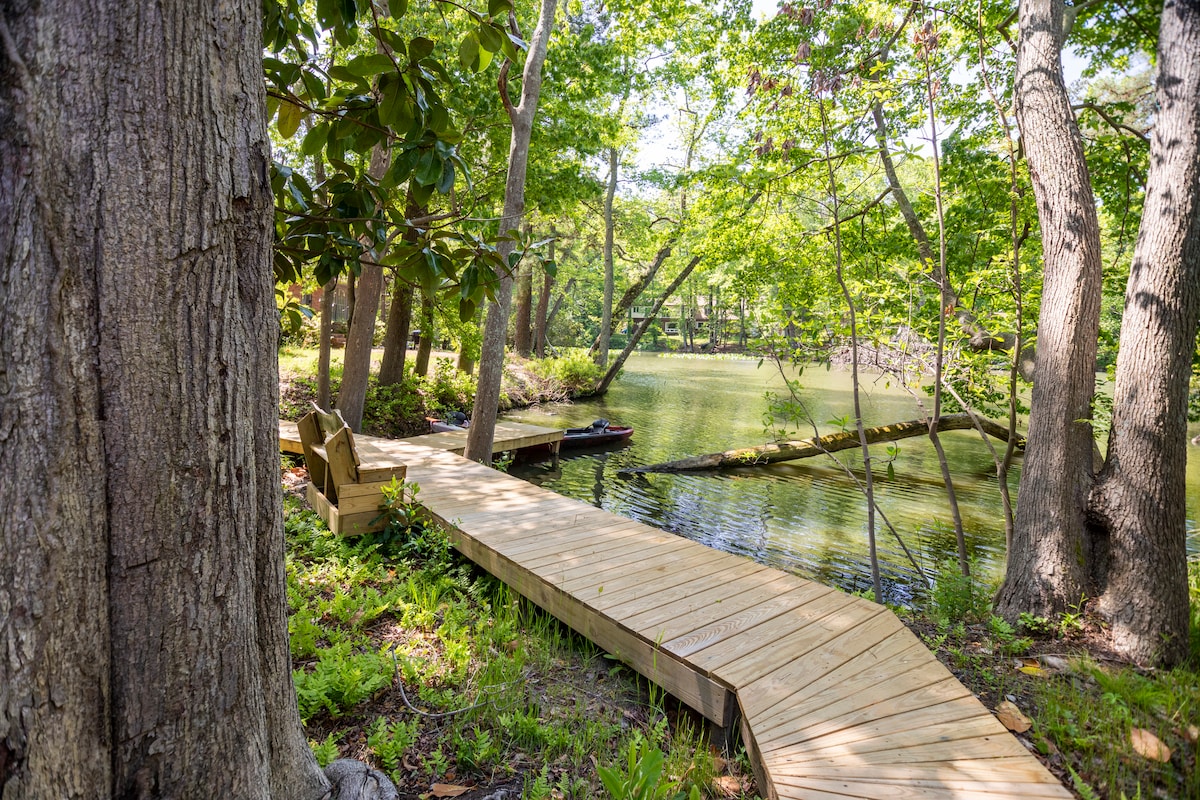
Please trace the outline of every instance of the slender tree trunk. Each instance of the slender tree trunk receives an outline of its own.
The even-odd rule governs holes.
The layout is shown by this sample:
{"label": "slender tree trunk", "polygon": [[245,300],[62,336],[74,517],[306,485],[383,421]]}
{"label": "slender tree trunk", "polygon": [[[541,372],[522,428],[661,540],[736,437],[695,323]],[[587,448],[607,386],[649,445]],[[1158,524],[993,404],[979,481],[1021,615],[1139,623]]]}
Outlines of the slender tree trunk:
{"label": "slender tree trunk", "polygon": [[938,430],[942,409],[947,310],[952,308],[955,299],[950,291],[941,172],[941,165],[933,79],[930,64],[936,44],[927,38],[924,53],[925,83],[934,171],[934,189],[938,231],[938,259],[935,273],[939,290],[938,335],[936,351],[933,404],[934,410],[930,425],[929,437],[934,446],[947,495],[956,542],[960,574],[965,577],[970,577],[970,564],[961,514],[950,468]]}
{"label": "slender tree trunk", "polygon": [[413,288],[398,275],[393,280],[392,292],[384,344],[384,352],[379,373],[379,385],[394,385],[402,383],[412,316]]}
{"label": "slender tree trunk", "polygon": [[1054,617],[1076,604],[1089,592],[1084,510],[1092,480],[1093,435],[1090,424],[1101,290],[1101,255],[1098,222],[1081,139],[1063,81],[1060,58],[1063,41],[1064,6],[1061,0],[1026,0],[1020,6],[1020,36],[1015,87],[1018,120],[1031,171],[1041,221],[1045,277],[1038,331],[1037,377],[1033,388],[1026,455],[1021,478],[1013,539],[1005,579],[997,599],[997,610],[1012,621],[1023,611],[1038,616]]}
{"label": "slender tree trunk", "polygon": [[618,180],[619,157],[617,147],[609,147],[609,174],[604,206],[605,239],[603,252],[604,268],[604,277],[600,332],[598,337],[599,343],[597,362],[602,368],[608,366],[610,343],[612,332],[614,285],[614,246],[615,226],[613,214],[613,206]]}
{"label": "slender tree trunk", "polygon": [[[542,68],[558,0],[542,0],[538,23],[530,42],[524,69],[520,103],[514,107],[508,99],[507,82],[508,62],[501,71],[500,90],[512,127],[504,207],[500,227],[501,233],[517,232],[523,216],[525,204],[525,184],[533,119],[536,112],[542,79]],[[467,458],[490,464],[504,362],[504,351],[513,280],[511,273],[504,272],[500,277],[495,294],[495,303],[489,304],[476,395],[465,454]],[[497,247],[502,262],[506,264],[514,250],[513,241],[505,240]]]}
{"label": "slender tree trunk", "polygon": [[519,266],[516,281],[517,294],[514,324],[515,328],[513,345],[516,352],[523,358],[529,358],[533,352],[532,341],[532,299],[533,265],[524,258]]}
{"label": "slender tree trunk", "polygon": [[560,308],[565,297],[572,294],[575,288],[575,279],[571,277],[568,281],[562,293],[557,296],[553,305],[547,317],[547,328],[552,323]]}
{"label": "slender tree trunk", "polygon": [[334,295],[337,285],[336,279],[332,279],[322,287],[322,293],[320,303],[319,345],[317,375],[318,388],[317,395],[317,404],[323,409],[328,410],[331,406],[331,388],[330,383],[332,316]]}
{"label": "slender tree trunk", "polygon": [[0,552],[0,776],[5,800],[59,797],[320,798],[327,786],[304,740],[290,677],[276,423],[278,313],[274,307],[270,252],[272,204],[262,76],[261,8],[257,2],[162,2],[149,10],[113,1],[81,4],[50,1],[0,9],[0,358],[6,376],[0,383]]}
{"label": "slender tree trunk", "polygon": [[[545,269],[536,307],[534,330],[534,354],[539,358],[545,357],[548,320],[549,300],[554,282],[554,277],[549,269]],[[548,247],[548,258],[550,262],[554,263],[557,232],[552,229],[551,238]]]}
{"label": "slender tree trunk", "polygon": [[1188,594],[1186,528],[1187,393],[1200,304],[1200,60],[1200,10],[1195,3],[1175,1],[1164,6],[1158,49],[1157,101],[1144,213],[1129,277],[1116,372],[1116,386],[1107,460],[1091,496],[1092,532],[1097,539],[1095,571],[1101,575],[1099,610],[1111,622],[1113,647],[1138,662],[1170,665],[1181,662],[1188,653]]}
{"label": "slender tree trunk", "polygon": [[[332,278],[322,287],[319,308],[319,329],[317,383],[317,404],[323,409],[328,410],[331,406],[331,393],[330,380],[333,295],[337,285],[336,278]],[[314,175],[323,203],[326,195],[325,186],[326,176],[324,159],[317,156],[314,160]]]}
{"label": "slender tree trunk", "polygon": [[414,374],[420,376],[428,375],[432,346],[435,335],[435,305],[422,291],[420,302],[419,322],[421,332],[414,364]]}
{"label": "slender tree trunk", "polygon": [[[337,406],[349,426],[356,432],[361,431],[364,404],[368,385],[375,327],[383,285],[383,277],[379,254],[369,247],[363,253],[359,276],[355,286],[355,311],[350,323],[344,355],[343,377],[337,399]],[[368,172],[374,179],[379,180],[389,167],[387,147],[381,143],[373,148]]]}
{"label": "slender tree trunk", "polygon": [[695,256],[667,288],[657,301],[648,315],[642,319],[631,335],[619,357],[611,364],[605,374],[594,389],[593,394],[600,395],[605,393],[627,359],[632,353],[648,328],[653,323],[664,304],[690,275],[701,260],[701,256]]}
{"label": "slender tree trunk", "polygon": [[[633,305],[653,281],[662,265],[672,252],[675,240],[673,237],[670,242],[659,250],[652,262],[625,291],[613,310],[612,319],[620,319],[625,317]],[[594,354],[598,349],[601,339],[598,335],[590,347],[590,353]]]}
{"label": "slender tree trunk", "polygon": [[[384,351],[379,372],[379,385],[396,385],[402,382],[407,351],[407,346],[411,325],[413,289],[402,277],[397,270],[393,280],[384,339]],[[428,209],[414,203],[410,192],[406,200],[405,217],[411,219],[426,216]],[[401,236],[402,241],[407,245],[415,245],[419,237],[419,230],[411,225],[406,227]]]}

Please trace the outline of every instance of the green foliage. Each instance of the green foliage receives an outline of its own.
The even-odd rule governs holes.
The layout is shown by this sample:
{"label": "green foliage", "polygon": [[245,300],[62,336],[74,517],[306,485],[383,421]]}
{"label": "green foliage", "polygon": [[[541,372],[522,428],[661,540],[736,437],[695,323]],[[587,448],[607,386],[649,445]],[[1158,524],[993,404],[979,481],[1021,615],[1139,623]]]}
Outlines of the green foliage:
{"label": "green foliage", "polygon": [[598,770],[602,783],[613,800],[665,800],[669,798],[687,798],[691,800],[700,800],[699,788],[693,785],[690,794],[680,791],[677,783],[663,779],[664,754],[639,736],[629,742],[626,768],[623,772],[619,767],[600,765]]}
{"label": "green foliage", "polygon": [[529,371],[542,379],[557,381],[569,394],[575,394],[592,389],[604,373],[584,349],[573,348],[567,350],[557,357],[531,360],[528,364]]}
{"label": "green foliage", "polygon": [[419,724],[414,720],[407,722],[397,721],[390,723],[385,717],[379,716],[368,730],[367,744],[374,756],[389,774],[397,772],[400,768],[404,755],[417,741]]}
{"label": "green foliage", "polygon": [[309,745],[317,761],[319,766],[323,769],[335,760],[340,757],[338,741],[341,737],[340,733],[335,732],[329,734],[323,741],[318,742],[310,740]]}
{"label": "green foliage", "polygon": [[966,622],[982,621],[990,618],[991,587],[981,584],[975,577],[962,575],[955,562],[946,562],[939,571],[931,595],[934,616],[942,626]]}
{"label": "green foliage", "polygon": [[293,674],[302,720],[308,720],[321,710],[336,718],[349,712],[359,703],[369,698],[392,681],[394,670],[390,656],[383,652],[355,652],[348,641],[321,651],[318,661],[309,669],[294,669]]}

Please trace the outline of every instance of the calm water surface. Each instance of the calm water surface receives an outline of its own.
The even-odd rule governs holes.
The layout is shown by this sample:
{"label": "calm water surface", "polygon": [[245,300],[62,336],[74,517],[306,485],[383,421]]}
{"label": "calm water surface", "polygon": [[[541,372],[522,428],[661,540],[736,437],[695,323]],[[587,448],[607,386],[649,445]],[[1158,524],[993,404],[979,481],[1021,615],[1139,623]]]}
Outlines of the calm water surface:
{"label": "calm water surface", "polygon": [[[511,472],[534,483],[615,513],[851,591],[870,588],[866,508],[863,495],[843,470],[826,457],[717,473],[617,475],[622,468],[764,443],[765,392],[782,389],[784,383],[771,366],[754,361],[634,355],[605,398],[568,405],[546,406],[509,415],[511,419],[554,427],[582,426],[599,417],[636,427],[632,441],[623,449],[573,454],[569,450],[556,471],[545,464],[516,464]],[[956,555],[952,522],[933,447],[925,437],[902,440],[893,478],[876,471],[876,499],[922,568],[931,573]],[[998,580],[1003,570],[1003,517],[992,457],[975,432],[944,433],[942,438],[951,466],[970,551],[981,573]],[[805,401],[824,434],[839,429],[826,421],[853,414],[849,372],[811,368],[801,376]],[[924,591],[921,581],[892,534],[880,522],[878,536],[884,590],[889,601],[907,603]],[[904,390],[872,376],[866,380],[863,411],[868,426],[921,417],[916,400]],[[1200,448],[1190,448],[1188,513],[1190,529],[1200,517]],[[858,451],[837,454],[861,476]],[[1192,534],[1191,550],[1200,550],[1200,539]],[[882,444],[871,451],[877,458],[886,455]],[[1014,492],[1020,465],[1011,478]]]}

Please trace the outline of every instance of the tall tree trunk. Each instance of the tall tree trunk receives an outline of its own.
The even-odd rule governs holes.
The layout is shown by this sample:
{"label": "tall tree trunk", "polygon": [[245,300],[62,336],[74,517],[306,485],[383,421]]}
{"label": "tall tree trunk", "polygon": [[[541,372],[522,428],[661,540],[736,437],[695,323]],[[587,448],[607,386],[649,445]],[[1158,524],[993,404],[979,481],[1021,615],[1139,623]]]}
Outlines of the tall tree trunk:
{"label": "tall tree trunk", "polygon": [[[337,399],[337,406],[352,431],[360,432],[368,383],[375,328],[383,285],[383,276],[379,253],[374,250],[372,242],[364,241],[365,249],[361,258],[360,273],[355,285],[355,308],[347,336],[342,380]],[[373,148],[368,173],[376,180],[381,179],[389,166],[387,146],[382,143]]]}
{"label": "tall tree trunk", "polygon": [[1164,6],[1158,49],[1157,100],[1144,212],[1129,277],[1117,365],[1108,457],[1091,495],[1092,531],[1097,540],[1095,568],[1102,578],[1099,611],[1111,621],[1113,647],[1138,662],[1178,664],[1188,653],[1188,593],[1186,533],[1186,431],[1188,383],[1200,304],[1200,60],[1200,9],[1193,3],[1175,1]]}
{"label": "tall tree trunk", "polygon": [[413,288],[398,275],[393,280],[392,292],[384,343],[384,352],[379,373],[379,385],[396,385],[402,383],[407,351],[407,345],[411,327]]}
{"label": "tall tree trunk", "polygon": [[568,280],[568,281],[562,293],[557,296],[553,305],[547,317],[547,328],[552,323],[560,308],[565,297],[572,294],[574,291],[576,282],[574,277]]}
{"label": "tall tree trunk", "polygon": [[599,344],[597,362],[601,367],[608,367],[610,343],[612,333],[614,282],[614,247],[615,225],[613,215],[613,206],[618,180],[619,157],[617,147],[609,147],[609,174],[604,206],[605,237],[603,250],[604,276],[600,331],[598,336]]}
{"label": "tall tree trunk", "polygon": [[533,266],[529,260],[523,259],[518,268],[516,283],[517,295],[514,324],[515,328],[514,337],[514,349],[522,358],[529,358],[532,353],[532,300]]}
{"label": "tall tree trunk", "polygon": [[625,362],[632,353],[648,328],[654,321],[665,303],[694,270],[701,261],[701,256],[695,256],[685,267],[659,298],[648,315],[644,317],[631,334],[624,348],[618,357],[610,366],[595,388],[592,394],[599,395],[605,394]]}
{"label": "tall tree trunk", "polygon": [[[402,382],[407,350],[407,343],[411,326],[413,288],[404,281],[397,270],[393,283],[384,340],[384,351],[379,373],[380,385],[395,385]],[[413,202],[410,190],[406,202],[405,219],[414,219],[428,214],[428,209]],[[400,237],[406,245],[415,245],[419,237],[419,229],[409,224]]]}
{"label": "tall tree trunk", "polygon": [[420,336],[414,363],[414,375],[424,376],[428,374],[433,342],[435,335],[435,305],[422,291],[420,301],[419,323],[420,327]]}
{"label": "tall tree trunk", "polygon": [[[536,112],[542,81],[542,69],[558,0],[542,0],[537,26],[530,41],[523,75],[520,102],[514,107],[509,100],[507,82],[509,62],[502,66],[499,89],[512,126],[504,206],[500,227],[501,233],[516,233],[521,223],[525,205],[525,184],[533,119]],[[495,293],[495,303],[489,304],[475,401],[465,454],[467,458],[490,464],[504,362],[504,351],[513,281],[512,275],[506,272],[501,275]],[[506,264],[514,249],[514,242],[510,239],[500,242],[498,250],[502,263]]]}
{"label": "tall tree trunk", "polygon": [[327,786],[305,742],[290,678],[276,420],[278,314],[274,306],[270,254],[272,205],[262,72],[261,8],[258,2],[195,3],[165,0],[148,10],[113,0],[81,4],[48,0],[0,10],[0,358],[6,376],[0,383],[0,551],[0,781],[5,799],[61,797],[321,797]]}
{"label": "tall tree trunk", "polygon": [[1038,330],[1037,376],[1033,388],[1025,462],[1021,477],[1013,540],[1005,578],[997,599],[998,611],[1013,621],[1023,612],[1052,617],[1075,605],[1089,592],[1084,510],[1092,480],[1093,435],[1090,424],[1101,290],[1101,256],[1099,230],[1080,133],[1073,116],[1062,75],[1060,58],[1064,32],[1064,7],[1061,0],[1026,0],[1020,4],[1020,36],[1014,92],[1022,138],[1029,161],[1042,229],[1045,280]]}
{"label": "tall tree trunk", "polygon": [[331,402],[330,372],[331,364],[331,343],[333,302],[337,284],[336,279],[332,279],[322,287],[320,308],[317,379],[318,384],[317,397],[317,403],[323,409],[329,410]]}
{"label": "tall tree trunk", "polygon": [[[539,358],[545,358],[548,321],[549,299],[554,283],[554,277],[550,269],[544,269],[542,273],[543,277],[536,308],[534,327],[534,354]],[[552,229],[552,237],[548,246],[548,258],[550,262],[554,263],[557,232]]]}

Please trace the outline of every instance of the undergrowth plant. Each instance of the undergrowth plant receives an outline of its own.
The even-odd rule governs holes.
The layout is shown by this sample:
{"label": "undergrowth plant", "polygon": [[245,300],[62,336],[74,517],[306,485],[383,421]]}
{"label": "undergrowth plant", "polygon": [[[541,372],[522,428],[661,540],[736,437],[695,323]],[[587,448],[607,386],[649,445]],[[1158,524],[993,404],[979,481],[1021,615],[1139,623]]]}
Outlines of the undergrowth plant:
{"label": "undergrowth plant", "polygon": [[285,498],[285,528],[288,539],[287,573],[294,680],[311,747],[323,764],[339,757],[365,758],[399,782],[408,781],[405,793],[426,793],[429,783],[453,774],[456,783],[478,783],[524,772],[524,797],[574,800],[604,795],[595,764],[620,761],[633,741],[645,741],[662,756],[665,773],[684,788],[706,787],[718,771],[702,737],[687,722],[669,726],[661,695],[650,697],[645,684],[575,633],[463,559],[450,546],[443,532],[425,523],[415,508],[413,489],[400,483],[390,489],[389,511],[397,528],[378,537],[337,537],[296,498]]}

